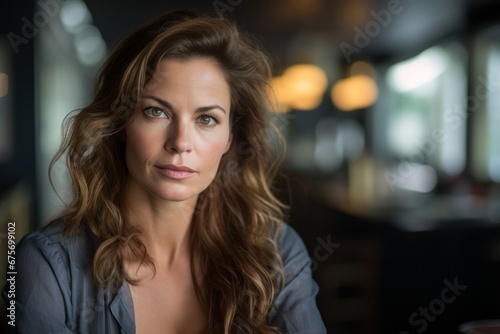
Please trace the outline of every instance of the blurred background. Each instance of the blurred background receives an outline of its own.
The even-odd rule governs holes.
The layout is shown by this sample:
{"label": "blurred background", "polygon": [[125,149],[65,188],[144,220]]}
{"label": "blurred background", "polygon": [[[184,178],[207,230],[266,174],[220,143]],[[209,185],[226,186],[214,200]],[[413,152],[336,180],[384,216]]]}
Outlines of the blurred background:
{"label": "blurred background", "polygon": [[[62,119],[71,111],[83,107],[91,100],[96,69],[121,36],[147,19],[170,9],[184,8],[210,10],[237,21],[241,28],[258,37],[273,61],[275,102],[271,109],[288,145],[284,168],[287,179],[282,185],[287,191],[284,199],[291,205],[289,222],[303,236],[313,261],[313,274],[321,289],[317,301],[329,333],[458,333],[458,325],[472,320],[500,319],[500,86],[500,2],[493,0],[154,0],[133,1],[27,0],[0,4],[0,240],[2,255],[6,253],[7,222],[15,220],[17,242],[27,232],[43,226],[63,208],[48,181],[48,164],[60,144]],[[68,175],[62,163],[58,163],[51,174],[63,200],[71,197],[67,187]],[[0,259],[1,278],[5,277],[5,254]]]}

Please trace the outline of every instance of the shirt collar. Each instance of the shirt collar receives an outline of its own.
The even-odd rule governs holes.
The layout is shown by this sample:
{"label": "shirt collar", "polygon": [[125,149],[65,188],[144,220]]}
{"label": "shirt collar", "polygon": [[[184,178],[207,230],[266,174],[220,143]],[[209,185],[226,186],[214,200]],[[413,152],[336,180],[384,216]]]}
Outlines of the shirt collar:
{"label": "shirt collar", "polygon": [[111,312],[122,329],[122,333],[133,334],[135,333],[135,320],[133,304],[132,296],[130,290],[128,282],[124,281],[124,282],[118,292],[115,296],[110,305]]}

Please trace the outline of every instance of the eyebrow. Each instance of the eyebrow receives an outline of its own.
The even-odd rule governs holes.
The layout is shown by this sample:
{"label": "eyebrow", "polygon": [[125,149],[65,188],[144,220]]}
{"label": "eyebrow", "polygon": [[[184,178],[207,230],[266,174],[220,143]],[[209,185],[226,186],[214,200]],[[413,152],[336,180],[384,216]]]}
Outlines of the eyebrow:
{"label": "eyebrow", "polygon": [[[143,98],[148,98],[154,100],[166,108],[172,111],[176,111],[176,109],[167,101],[155,96],[147,95]],[[217,104],[211,104],[213,105],[209,105],[197,108],[196,113],[200,113],[208,111],[214,109],[219,109],[226,114],[227,114],[225,109],[219,105]]]}

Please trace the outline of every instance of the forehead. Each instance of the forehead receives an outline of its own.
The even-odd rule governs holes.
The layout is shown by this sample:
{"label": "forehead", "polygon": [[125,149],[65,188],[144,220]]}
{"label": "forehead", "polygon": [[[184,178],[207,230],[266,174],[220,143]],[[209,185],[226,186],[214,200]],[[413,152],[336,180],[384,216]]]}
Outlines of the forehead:
{"label": "forehead", "polygon": [[176,81],[176,83],[186,82],[191,84],[196,83],[218,84],[227,85],[227,81],[224,72],[214,60],[207,58],[193,58],[189,59],[165,59],[159,62],[152,74],[151,78],[145,86],[150,88],[155,82],[165,84],[171,81]]}
{"label": "forehead", "polygon": [[172,104],[196,104],[198,107],[205,104],[211,104],[215,103],[221,105],[224,109],[229,110],[231,105],[231,90],[223,71],[214,60],[207,58],[193,58],[188,60],[180,59],[166,59],[161,61],[157,66],[151,77],[144,88],[144,94],[157,96],[169,101]]}

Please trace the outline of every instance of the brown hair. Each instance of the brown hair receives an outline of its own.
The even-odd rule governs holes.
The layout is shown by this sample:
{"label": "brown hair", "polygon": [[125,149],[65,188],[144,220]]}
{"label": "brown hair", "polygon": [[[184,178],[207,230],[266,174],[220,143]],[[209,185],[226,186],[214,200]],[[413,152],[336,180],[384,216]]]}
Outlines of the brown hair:
{"label": "brown hair", "polygon": [[126,223],[121,202],[127,173],[124,157],[124,142],[120,139],[130,114],[136,108],[144,87],[150,79],[159,62],[165,59],[190,59],[196,57],[205,57],[215,60],[227,79],[231,90],[231,129],[233,138],[230,150],[222,157],[218,172],[213,182],[199,197],[192,223],[191,242],[193,252],[201,262],[201,269],[204,274],[202,286],[198,286],[194,276],[195,268],[191,258],[193,277],[199,298],[208,314],[208,333],[278,333],[278,329],[269,326],[267,316],[273,305],[273,300],[283,283],[282,265],[277,245],[284,206],[272,192],[272,183],[279,167],[281,150],[275,150],[279,141],[265,110],[270,72],[269,61],[255,41],[240,32],[234,24],[228,20],[182,11],[170,12],[146,22],[117,45],[104,64],[98,76],[94,98],[90,105],[68,119],[63,143],[51,166],[65,153],[75,195],[62,217],[66,223],[64,232],[72,234],[83,227],[89,230],[99,244],[94,257],[93,269],[96,282],[115,291],[122,285],[124,279],[133,284],[137,283],[127,276],[123,268],[124,252],[151,266],[151,261],[137,231],[131,229]]}

